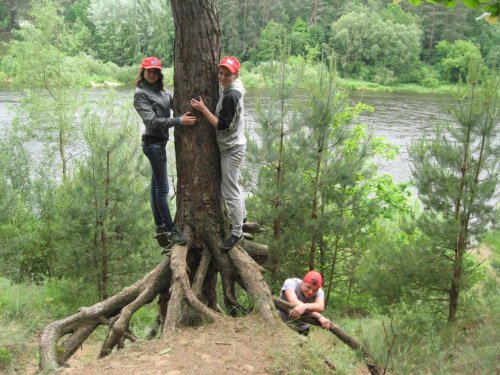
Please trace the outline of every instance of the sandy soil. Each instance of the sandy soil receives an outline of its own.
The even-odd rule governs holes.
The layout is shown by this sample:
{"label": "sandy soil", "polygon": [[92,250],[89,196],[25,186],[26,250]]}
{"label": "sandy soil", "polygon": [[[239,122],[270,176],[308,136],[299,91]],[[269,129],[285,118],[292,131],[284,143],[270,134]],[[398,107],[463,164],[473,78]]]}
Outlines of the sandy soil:
{"label": "sandy soil", "polygon": [[197,375],[228,374],[267,374],[288,373],[285,369],[276,368],[275,359],[281,350],[287,347],[291,341],[297,342],[303,340],[290,330],[282,327],[275,329],[271,329],[255,317],[247,317],[235,319],[225,319],[223,324],[213,324],[192,328],[184,328],[177,331],[173,336],[139,343],[128,344],[126,348],[100,360],[95,360],[98,349],[97,345],[84,345],[69,362],[70,367],[62,370],[57,374],[84,374],[88,375],[115,374],[125,374],[129,375],[142,374]]}

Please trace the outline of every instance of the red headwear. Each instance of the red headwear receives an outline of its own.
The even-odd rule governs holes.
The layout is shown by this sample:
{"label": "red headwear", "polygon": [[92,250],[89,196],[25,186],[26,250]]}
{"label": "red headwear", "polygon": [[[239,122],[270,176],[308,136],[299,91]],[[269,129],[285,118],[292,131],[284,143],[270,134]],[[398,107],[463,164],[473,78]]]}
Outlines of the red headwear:
{"label": "red headwear", "polygon": [[141,66],[142,69],[157,69],[161,70],[162,68],[162,66],[161,62],[158,58],[154,57],[147,57],[142,61]]}
{"label": "red headwear", "polygon": [[302,281],[312,285],[322,287],[323,283],[322,277],[320,273],[315,271],[309,271],[304,277]]}
{"label": "red headwear", "polygon": [[240,70],[240,63],[238,59],[232,56],[225,56],[221,61],[219,65],[219,67],[223,66],[229,69],[231,73],[235,74],[239,72]]}

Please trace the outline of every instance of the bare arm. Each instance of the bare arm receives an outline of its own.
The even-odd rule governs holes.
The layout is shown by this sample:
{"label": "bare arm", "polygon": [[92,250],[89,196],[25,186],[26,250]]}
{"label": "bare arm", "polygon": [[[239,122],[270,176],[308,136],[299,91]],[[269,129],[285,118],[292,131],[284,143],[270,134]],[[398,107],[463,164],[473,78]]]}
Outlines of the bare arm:
{"label": "bare arm", "polygon": [[284,291],[285,299],[290,303],[296,305],[290,312],[289,315],[292,318],[296,319],[303,315],[303,314],[307,313],[314,318],[317,319],[323,328],[329,329],[331,325],[331,321],[323,316],[323,315],[320,313],[324,311],[324,302],[323,298],[318,298],[312,303],[305,303],[299,300],[294,290],[292,289],[288,289]]}

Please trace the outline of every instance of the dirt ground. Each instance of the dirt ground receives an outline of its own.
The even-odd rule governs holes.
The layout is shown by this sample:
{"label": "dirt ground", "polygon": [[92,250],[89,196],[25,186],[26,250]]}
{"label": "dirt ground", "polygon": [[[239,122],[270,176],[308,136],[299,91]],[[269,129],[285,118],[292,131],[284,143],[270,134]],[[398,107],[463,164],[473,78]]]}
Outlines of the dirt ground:
{"label": "dirt ground", "polygon": [[[100,360],[96,360],[98,345],[84,345],[69,362],[70,367],[61,370],[58,374],[112,375],[159,374],[177,375],[250,374],[256,375],[289,373],[289,369],[281,368],[276,363],[276,359],[284,355],[283,351],[292,343],[300,345],[304,339],[285,327],[270,328],[255,317],[236,318],[226,318],[223,323],[210,324],[194,328],[182,328],[170,337],[137,343],[128,344],[126,348]],[[324,374],[328,373],[326,366]]]}

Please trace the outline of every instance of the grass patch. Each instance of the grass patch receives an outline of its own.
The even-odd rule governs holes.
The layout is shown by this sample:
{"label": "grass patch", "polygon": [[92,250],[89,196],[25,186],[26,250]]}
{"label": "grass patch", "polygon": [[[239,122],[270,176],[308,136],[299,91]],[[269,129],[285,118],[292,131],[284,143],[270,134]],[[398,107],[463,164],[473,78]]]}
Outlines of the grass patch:
{"label": "grass patch", "polygon": [[[498,284],[494,278],[489,278],[481,289],[473,292],[475,298],[463,302],[460,320],[450,325],[443,317],[435,314],[429,304],[422,302],[409,306],[402,304],[393,310],[391,315],[376,315],[365,318],[357,318],[333,319],[342,329],[362,343],[371,353],[382,368],[386,368],[388,373],[404,375],[417,374],[471,374],[484,375],[498,373],[498,354],[500,350],[500,297],[498,293]],[[298,374],[322,374],[331,372],[325,365],[325,360],[335,365],[335,374],[350,374],[367,373],[366,365],[362,356],[340,341],[332,334],[317,327],[311,327],[311,335],[306,339],[300,336],[290,330],[290,345],[277,349],[273,355],[275,363],[270,370],[275,373]]]}
{"label": "grass patch", "polygon": [[[27,283],[15,284],[4,278],[0,278],[0,327],[0,369],[7,371],[26,369],[27,363],[37,363],[36,357],[38,353],[38,336],[44,326],[51,321],[63,318],[76,312],[79,307],[95,303],[96,298],[81,282],[69,280],[51,280],[39,285]],[[20,373],[30,373],[26,371]]]}
{"label": "grass patch", "polygon": [[487,232],[483,239],[483,244],[488,247],[491,251],[488,260],[491,266],[497,273],[500,272],[500,230],[495,230]]}
{"label": "grass patch", "polygon": [[387,92],[396,93],[400,92],[402,93],[406,92],[411,93],[430,93],[451,94],[455,89],[456,85],[443,85],[433,88],[429,88],[413,84],[398,84],[387,86],[381,85],[373,82],[351,79],[346,79],[340,78],[339,81],[340,86],[348,90],[357,91],[370,91]]}
{"label": "grass patch", "polygon": [[8,43],[10,42],[11,38],[12,37],[10,32],[0,32],[0,60],[5,56],[8,50]]}
{"label": "grass patch", "polygon": [[141,339],[146,339],[150,331],[153,326],[158,313],[157,299],[149,304],[142,307],[131,317],[130,324],[131,330],[135,335]]}

